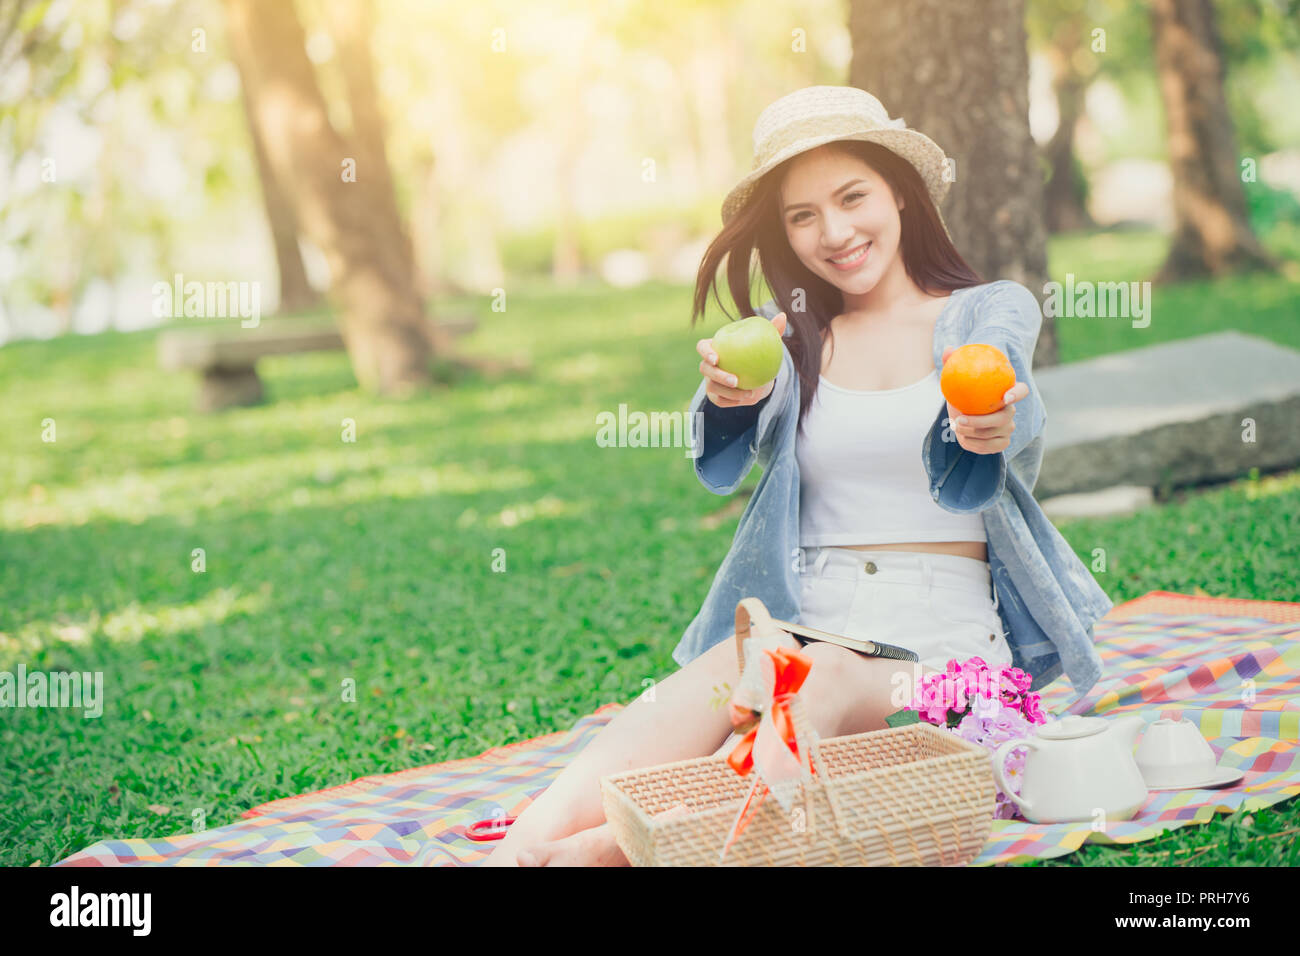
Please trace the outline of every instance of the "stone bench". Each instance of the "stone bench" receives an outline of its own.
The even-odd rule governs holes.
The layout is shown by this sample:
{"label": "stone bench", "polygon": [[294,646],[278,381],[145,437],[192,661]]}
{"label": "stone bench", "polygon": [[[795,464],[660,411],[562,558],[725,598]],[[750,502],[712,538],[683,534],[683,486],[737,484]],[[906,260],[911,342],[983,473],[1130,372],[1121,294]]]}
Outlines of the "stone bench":
{"label": "stone bench", "polygon": [[[168,371],[199,371],[201,383],[196,405],[200,412],[209,412],[232,406],[257,404],[263,397],[263,386],[256,370],[256,361],[267,356],[344,349],[343,337],[338,327],[302,321],[304,320],[267,320],[254,330],[233,332],[204,329],[166,331],[158,337],[159,366]],[[455,337],[474,331],[479,323],[474,317],[460,317],[433,324],[434,344],[444,346]]]}
{"label": "stone bench", "polygon": [[[1047,412],[1044,458],[1034,493],[1037,498],[1097,491],[1121,485],[1156,488],[1235,479],[1257,467],[1261,473],[1300,465],[1300,351],[1233,330],[1125,351],[1035,372],[1034,377]],[[1254,440],[1249,442],[1245,419],[1253,420]]]}

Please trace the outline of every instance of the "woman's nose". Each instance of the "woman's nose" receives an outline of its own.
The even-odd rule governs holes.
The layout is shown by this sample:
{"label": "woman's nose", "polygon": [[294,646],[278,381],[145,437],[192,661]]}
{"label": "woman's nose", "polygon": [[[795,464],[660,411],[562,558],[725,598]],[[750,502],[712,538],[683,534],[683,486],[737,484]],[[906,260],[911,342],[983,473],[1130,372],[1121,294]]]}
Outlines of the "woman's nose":
{"label": "woman's nose", "polygon": [[823,243],[829,254],[834,254],[842,249],[845,244],[854,234],[854,228],[847,216],[838,212],[832,212],[823,218]]}

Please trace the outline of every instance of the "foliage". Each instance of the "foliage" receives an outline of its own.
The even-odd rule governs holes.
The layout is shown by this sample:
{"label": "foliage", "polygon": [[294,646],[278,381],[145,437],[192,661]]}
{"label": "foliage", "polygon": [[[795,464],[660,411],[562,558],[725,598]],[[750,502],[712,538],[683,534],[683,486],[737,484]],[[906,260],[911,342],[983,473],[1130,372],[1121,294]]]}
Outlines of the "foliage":
{"label": "foliage", "polygon": [[1289,190],[1274,188],[1262,181],[1243,183],[1251,226],[1256,233],[1265,233],[1284,223],[1293,223],[1300,224],[1300,200]]}

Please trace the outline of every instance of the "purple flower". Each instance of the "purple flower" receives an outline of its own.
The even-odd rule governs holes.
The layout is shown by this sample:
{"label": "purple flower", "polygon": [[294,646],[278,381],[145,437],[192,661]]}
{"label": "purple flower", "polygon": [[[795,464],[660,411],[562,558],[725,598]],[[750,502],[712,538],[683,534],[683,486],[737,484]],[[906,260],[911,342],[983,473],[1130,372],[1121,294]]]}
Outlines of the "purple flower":
{"label": "purple flower", "polygon": [[[1005,706],[996,700],[977,697],[973,698],[971,710],[950,730],[961,738],[993,751],[1007,741],[1031,736],[1032,723],[1016,709]],[[1023,776],[1026,749],[1013,749],[1006,759],[1004,771],[1011,790],[1018,795]],[[1019,817],[1019,811],[1008,795],[999,789],[996,793],[994,817],[998,819],[1011,819]]]}
{"label": "purple flower", "polygon": [[986,745],[988,734],[988,720],[972,712],[967,714],[957,725],[953,730],[959,736],[971,742],[982,746]]}
{"label": "purple flower", "polygon": [[999,701],[987,696],[979,695],[972,697],[971,713],[986,717],[995,717],[1003,708]]}

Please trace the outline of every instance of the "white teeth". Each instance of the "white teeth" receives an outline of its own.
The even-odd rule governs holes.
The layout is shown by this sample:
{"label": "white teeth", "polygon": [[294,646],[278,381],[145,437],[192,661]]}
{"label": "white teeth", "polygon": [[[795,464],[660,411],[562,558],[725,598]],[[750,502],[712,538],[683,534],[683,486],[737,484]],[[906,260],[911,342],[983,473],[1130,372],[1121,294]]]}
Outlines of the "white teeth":
{"label": "white teeth", "polygon": [[867,246],[862,247],[860,251],[844,258],[832,258],[830,261],[837,264],[846,264],[860,259],[865,256],[871,243],[868,243]]}

